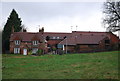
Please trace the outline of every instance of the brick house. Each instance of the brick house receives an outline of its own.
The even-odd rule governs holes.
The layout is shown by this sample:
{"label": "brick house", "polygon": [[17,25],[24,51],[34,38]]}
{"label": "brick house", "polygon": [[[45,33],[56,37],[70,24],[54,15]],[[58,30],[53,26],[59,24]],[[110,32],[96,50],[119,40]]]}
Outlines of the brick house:
{"label": "brick house", "polygon": [[[66,33],[52,32],[44,32],[44,39],[45,37],[47,41],[48,51],[48,52],[53,51],[53,47],[54,48],[58,49],[58,44],[62,41],[67,37],[67,38],[72,34],[70,33]],[[49,39],[47,39],[48,36]]]}
{"label": "brick house", "polygon": [[88,51],[88,52],[92,51],[96,51],[101,50],[101,51],[106,49],[110,49],[113,45],[117,45],[119,41],[119,38],[115,35],[113,33],[107,32],[88,32],[74,31],[71,33],[66,33],[50,32],[44,32],[44,28],[43,28],[39,30],[40,31],[36,33],[26,32],[14,32],[11,34],[10,43],[10,53],[14,53],[16,54],[18,53],[26,55],[31,51],[32,53],[36,53],[39,49],[43,50],[44,55],[45,54],[54,50],[54,49],[57,50],[59,49],[68,52],[66,53],[80,52],[84,52]]}
{"label": "brick house", "polygon": [[110,32],[87,32],[83,31],[85,32],[77,31],[73,31],[71,36],[65,39],[59,43],[59,44],[64,47],[62,47],[64,51],[65,50],[67,49],[68,52],[79,52],[77,53],[82,52],[89,52],[98,51],[111,50],[113,45],[118,45],[119,41],[119,38],[117,36]]}
{"label": "brick house", "polygon": [[45,40],[43,35],[43,31],[39,30],[41,31],[37,33],[22,32],[14,32],[11,34],[10,43],[10,53],[14,53],[17,54],[18,53],[26,55],[28,54],[28,52],[32,51],[32,53],[36,53],[38,50],[39,49],[44,50],[44,53],[48,52],[47,51],[47,45],[46,40]]}

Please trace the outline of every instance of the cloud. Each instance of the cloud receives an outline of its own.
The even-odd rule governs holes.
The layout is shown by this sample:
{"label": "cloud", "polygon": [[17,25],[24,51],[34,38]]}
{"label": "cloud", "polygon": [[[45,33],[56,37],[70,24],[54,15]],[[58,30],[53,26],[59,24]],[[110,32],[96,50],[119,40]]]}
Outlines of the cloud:
{"label": "cloud", "polygon": [[94,0],[0,0],[3,2],[102,2],[107,0],[96,0],[98,1]]}
{"label": "cloud", "polygon": [[[9,15],[9,14],[13,8],[17,11],[19,15],[26,27],[28,27],[28,30],[31,31],[38,31],[39,28],[38,25],[43,26],[45,27],[45,31],[49,31],[66,32],[70,32],[71,30],[71,26],[73,26],[74,27],[73,30],[75,30],[75,27],[77,24],[78,26],[78,30],[83,30],[81,31],[88,30],[92,30],[96,29],[97,31],[97,27],[99,30],[101,26],[100,25],[101,12],[101,8],[102,4],[101,2],[67,2],[18,2],[4,2],[3,4],[2,2],[2,7],[3,13],[2,11],[3,17],[3,21],[4,23]],[[101,27],[101,31],[103,31],[102,29]],[[92,28],[95,27],[94,29]]]}

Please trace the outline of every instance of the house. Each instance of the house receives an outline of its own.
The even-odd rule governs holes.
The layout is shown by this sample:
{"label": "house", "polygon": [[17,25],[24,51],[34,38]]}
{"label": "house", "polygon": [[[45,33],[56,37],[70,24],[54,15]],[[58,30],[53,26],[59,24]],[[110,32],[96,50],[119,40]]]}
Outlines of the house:
{"label": "house", "polygon": [[41,31],[40,29],[38,33],[21,32],[14,32],[11,34],[10,41],[10,53],[19,54],[19,53],[22,54],[27,55],[28,53],[28,52],[32,51],[32,53],[36,53],[39,49],[44,50],[44,53],[48,52],[47,51],[47,44],[45,40],[44,39],[43,32],[44,30]]}
{"label": "house", "polygon": [[52,51],[61,50],[65,51],[67,53],[74,53],[85,52],[102,51],[107,50],[111,50],[113,46],[117,46],[119,42],[119,38],[117,36],[110,32],[96,32],[80,31],[72,31],[72,33],[67,33],[51,32],[44,32],[44,28],[43,28],[39,30],[40,31],[35,33],[24,31],[26,32],[14,32],[11,34],[10,43],[10,53],[15,53],[15,54],[19,53],[25,55],[26,55],[30,52],[35,53],[39,50],[43,50],[43,54],[45,54]]}
{"label": "house", "polygon": [[54,50],[54,48],[58,49],[58,44],[66,38],[69,38],[71,34],[72,33],[67,33],[53,32],[44,32],[44,37],[47,41],[48,51],[49,52]]}
{"label": "house", "polygon": [[108,50],[112,50],[113,45],[118,45],[119,41],[119,38],[117,36],[110,32],[87,32],[83,31],[85,32],[77,31],[73,31],[71,36],[65,39],[59,43],[62,47],[63,45],[62,49],[63,47],[63,50],[67,50],[67,52],[77,52],[77,53],[82,52],[86,52],[101,51]]}

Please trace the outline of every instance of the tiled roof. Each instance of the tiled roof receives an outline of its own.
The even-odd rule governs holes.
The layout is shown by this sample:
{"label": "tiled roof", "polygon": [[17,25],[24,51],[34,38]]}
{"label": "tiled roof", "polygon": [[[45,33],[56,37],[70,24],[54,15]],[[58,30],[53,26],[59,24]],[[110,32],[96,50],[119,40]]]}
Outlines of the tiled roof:
{"label": "tiled roof", "polygon": [[48,37],[47,36],[51,37],[55,36],[53,37],[60,37],[60,39],[63,39],[65,36],[68,37],[72,34],[70,33],[65,33],[53,32],[44,32],[44,37]]}
{"label": "tiled roof", "polygon": [[[51,32],[46,32],[42,33],[40,32],[36,33],[26,32],[15,32],[12,34],[11,35],[10,41],[12,41],[17,37],[21,39],[23,41],[30,41],[34,38],[38,39],[42,41],[44,37],[44,40],[47,36],[52,37],[59,37],[59,38],[64,40],[59,43],[60,44],[66,44],[66,40],[68,45],[84,44],[98,44],[99,42],[100,41],[106,37],[107,37],[112,40],[116,42],[117,38],[118,40],[117,36],[113,35],[111,34],[113,33],[105,32],[89,32],[85,31],[87,32],[79,31],[74,31],[71,33],[65,33]],[[64,38],[66,35],[67,39],[66,37],[65,40]]]}
{"label": "tiled roof", "polygon": [[82,35],[100,35],[104,36],[105,34],[105,37],[108,33],[109,36],[110,32],[96,32],[84,31],[73,31],[72,33],[75,35],[79,35],[77,34]]}
{"label": "tiled roof", "polygon": [[55,36],[53,37],[60,37],[62,40],[66,35],[66,37],[70,36],[71,33],[57,33],[53,32],[55,33],[49,32],[44,32],[43,34],[39,32],[38,33],[24,32],[15,32],[12,34],[11,35],[10,41],[13,41],[15,37],[17,37],[21,38],[22,41],[31,41],[33,39],[31,38],[37,37],[39,39],[43,39],[43,37],[46,38],[47,36],[51,37]]}
{"label": "tiled roof", "polygon": [[66,45],[66,41],[67,43],[67,45],[71,45],[82,44],[99,44],[99,40],[100,41],[106,37],[105,35],[84,35],[76,34],[78,35],[73,35],[70,37],[65,39],[58,44],[61,44]]}
{"label": "tiled roof", "polygon": [[103,40],[106,36],[98,35],[82,35],[77,37],[76,36],[77,44],[99,44],[99,41]]}
{"label": "tiled roof", "polygon": [[76,45],[76,42],[75,37],[71,36],[71,37],[66,38],[58,44],[60,44],[67,45],[65,44],[70,45]]}
{"label": "tiled roof", "polygon": [[19,40],[26,41],[31,41],[33,39],[31,38],[37,37],[38,39],[42,39],[41,35],[43,34],[39,33],[35,33],[23,32],[15,32],[12,34],[11,35],[10,41],[13,41],[15,37],[19,37],[21,39]]}

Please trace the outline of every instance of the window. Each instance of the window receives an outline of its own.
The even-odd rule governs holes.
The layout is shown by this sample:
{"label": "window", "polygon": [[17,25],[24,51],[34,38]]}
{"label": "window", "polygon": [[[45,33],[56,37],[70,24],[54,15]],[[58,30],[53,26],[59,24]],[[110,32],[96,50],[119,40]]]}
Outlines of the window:
{"label": "window", "polygon": [[110,44],[110,40],[105,40],[105,44]]}
{"label": "window", "polygon": [[58,44],[57,47],[58,48],[63,48],[63,45],[62,44]]}
{"label": "window", "polygon": [[60,37],[57,37],[58,40]]}
{"label": "window", "polygon": [[53,37],[54,40],[56,37]]}
{"label": "window", "polygon": [[16,54],[20,53],[20,48],[14,48],[14,54]]}
{"label": "window", "polygon": [[51,45],[49,44],[46,46],[51,47]]}
{"label": "window", "polygon": [[38,43],[38,41],[33,41],[33,45],[37,45]]}
{"label": "window", "polygon": [[60,37],[52,37],[52,39],[60,39]]}
{"label": "window", "polygon": [[15,45],[20,45],[20,40],[15,40]]}

